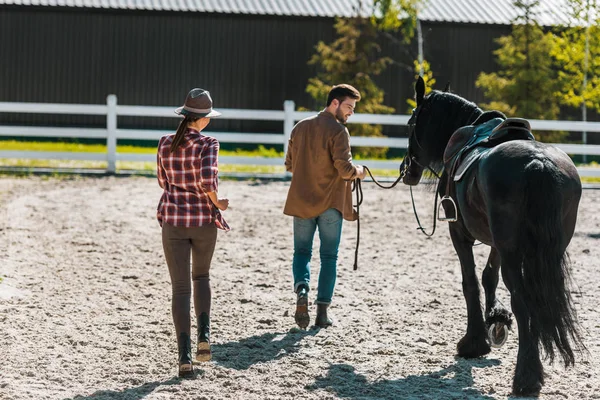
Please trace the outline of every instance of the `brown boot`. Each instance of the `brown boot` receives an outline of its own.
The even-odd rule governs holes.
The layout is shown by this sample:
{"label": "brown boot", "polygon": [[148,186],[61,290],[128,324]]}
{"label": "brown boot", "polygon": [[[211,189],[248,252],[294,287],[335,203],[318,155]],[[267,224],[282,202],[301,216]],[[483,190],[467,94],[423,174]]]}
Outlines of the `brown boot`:
{"label": "brown boot", "polygon": [[193,376],[193,365],[192,360],[191,349],[190,336],[187,334],[182,332],[179,336],[178,341],[178,345],[179,355],[178,359],[179,365],[179,377],[189,377]]}
{"label": "brown boot", "polygon": [[304,285],[300,285],[297,290],[297,300],[296,305],[295,320],[298,326],[302,329],[306,329],[309,325],[310,321],[310,317],[308,311],[308,288]]}
{"label": "brown boot", "polygon": [[203,312],[198,319],[198,327],[197,344],[196,361],[201,362],[210,361],[212,356],[211,357],[210,336],[210,319],[207,313]]}
{"label": "brown boot", "polygon": [[333,320],[329,318],[327,314],[327,310],[329,306],[329,304],[317,304],[317,313],[315,323],[315,325],[322,328],[326,328],[332,325],[333,324]]}

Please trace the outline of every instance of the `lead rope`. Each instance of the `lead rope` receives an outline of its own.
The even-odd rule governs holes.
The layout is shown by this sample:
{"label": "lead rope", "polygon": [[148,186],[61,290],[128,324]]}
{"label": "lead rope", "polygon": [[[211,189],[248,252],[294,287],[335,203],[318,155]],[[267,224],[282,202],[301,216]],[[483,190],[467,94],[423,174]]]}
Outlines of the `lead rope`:
{"label": "lead rope", "polygon": [[413,210],[415,216],[418,224],[418,228],[417,229],[427,236],[430,237],[434,235],[436,229],[437,215],[437,204],[439,184],[437,189],[436,187],[436,192],[434,200],[434,205],[433,226],[432,231],[429,235],[425,230],[425,228],[421,225],[416,208],[414,199],[413,195],[412,186],[410,187],[410,191]]}
{"label": "lead rope", "polygon": [[[358,266],[358,254],[360,242],[360,212],[359,210],[363,200],[363,194],[362,187],[360,179],[357,178],[352,181],[352,188],[351,190],[356,192],[356,201],[357,223],[357,240],[356,244],[353,270],[357,270]],[[367,166],[362,166],[368,173],[371,178],[376,185],[384,189],[391,189],[397,185],[404,176],[404,171],[401,171],[399,177],[389,186],[385,186],[376,180],[370,170]],[[414,207],[414,201],[413,204]]]}
{"label": "lead rope", "polygon": [[356,201],[357,223],[357,239],[355,251],[355,255],[353,269],[356,271],[358,267],[358,254],[360,242],[360,214],[359,210],[363,200],[363,195],[361,183],[361,179],[357,178],[353,180],[352,191],[356,191]]}

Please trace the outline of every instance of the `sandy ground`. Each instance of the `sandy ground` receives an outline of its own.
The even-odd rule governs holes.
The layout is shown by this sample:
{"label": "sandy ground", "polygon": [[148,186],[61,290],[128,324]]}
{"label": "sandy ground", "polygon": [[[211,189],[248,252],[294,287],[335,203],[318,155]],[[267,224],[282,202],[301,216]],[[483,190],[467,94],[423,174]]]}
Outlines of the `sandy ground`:
{"label": "sandy ground", "polygon": [[[455,345],[465,332],[466,320],[459,264],[443,224],[432,240],[417,232],[407,186],[385,191],[365,182],[359,271],[352,271],[356,224],[346,222],[340,253],[338,283],[331,310],[336,322],[332,329],[300,331],[294,327],[291,270],[292,242],[291,219],[281,214],[288,183],[222,181],[222,190],[232,202],[225,214],[233,230],[227,234],[220,232],[212,269],[214,361],[197,366],[197,375],[191,380],[176,379],[176,346],[170,311],[170,284],[154,210],[161,192],[154,178],[77,178],[67,179],[0,178],[0,274],[4,279],[0,286],[0,399],[504,399],[509,397],[517,348],[517,332],[513,330],[507,344],[484,358],[473,360],[455,358]],[[589,354],[579,357],[576,367],[566,370],[559,364],[545,365],[548,375],[541,399],[600,399],[600,277],[598,252],[600,235],[600,190],[585,190],[577,230],[570,247],[575,283],[575,300]],[[416,198],[423,222],[431,225],[432,193],[418,190]],[[483,268],[488,249],[482,245],[476,248],[479,272]],[[500,284],[499,295],[504,304],[511,304],[506,289]],[[312,285],[311,301],[316,293],[316,280]],[[313,266],[315,277],[319,264],[317,260]]]}

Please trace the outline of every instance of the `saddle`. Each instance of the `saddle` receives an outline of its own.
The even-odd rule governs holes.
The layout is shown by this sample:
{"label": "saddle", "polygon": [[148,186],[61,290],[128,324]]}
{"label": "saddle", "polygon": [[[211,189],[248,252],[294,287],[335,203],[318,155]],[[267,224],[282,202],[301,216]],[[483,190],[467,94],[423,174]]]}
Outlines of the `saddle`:
{"label": "saddle", "polygon": [[535,140],[528,121],[521,118],[508,118],[496,117],[477,125],[470,125],[462,127],[455,131],[451,137],[446,147],[443,159],[446,170],[449,171],[449,176],[455,181],[459,181],[471,165],[498,144],[514,140]]}

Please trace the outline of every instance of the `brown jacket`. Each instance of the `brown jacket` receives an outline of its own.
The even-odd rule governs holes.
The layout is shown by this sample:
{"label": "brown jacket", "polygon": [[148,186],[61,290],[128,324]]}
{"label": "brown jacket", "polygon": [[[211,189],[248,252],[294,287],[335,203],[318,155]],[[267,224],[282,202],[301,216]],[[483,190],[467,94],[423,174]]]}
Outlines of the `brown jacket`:
{"label": "brown jacket", "polygon": [[303,218],[314,218],[330,208],[335,208],[343,214],[344,219],[351,221],[358,219],[352,205],[351,180],[356,177],[356,168],[352,163],[349,132],[346,127],[338,122],[334,115],[326,111],[322,111],[317,115],[298,122],[291,133],[285,162],[286,170],[293,173],[283,214]]}

